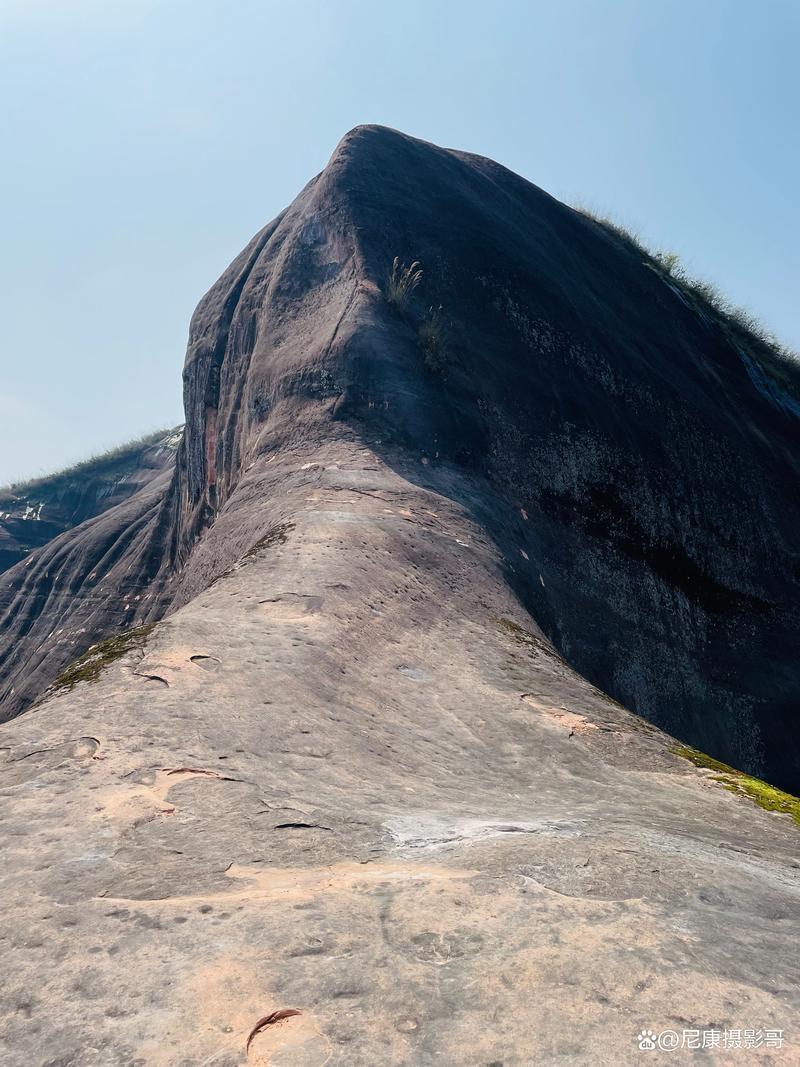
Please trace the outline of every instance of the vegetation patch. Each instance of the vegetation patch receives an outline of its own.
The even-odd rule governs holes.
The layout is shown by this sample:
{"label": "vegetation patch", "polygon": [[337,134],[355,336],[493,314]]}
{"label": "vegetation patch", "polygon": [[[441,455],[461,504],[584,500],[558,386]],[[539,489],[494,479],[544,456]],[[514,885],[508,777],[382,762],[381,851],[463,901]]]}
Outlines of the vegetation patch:
{"label": "vegetation patch", "polygon": [[414,261],[409,265],[403,264],[397,256],[393,260],[392,268],[383,291],[387,301],[401,314],[405,313],[410,303],[413,293],[422,280],[423,273],[419,261]]}
{"label": "vegetation patch", "polygon": [[689,746],[676,746],[671,749],[672,754],[688,760],[697,767],[715,772],[713,779],[729,791],[746,797],[765,810],[790,815],[800,826],[800,798],[795,797],[763,781],[750,776]]}
{"label": "vegetation patch", "polygon": [[155,627],[153,622],[114,636],[92,646],[81,656],[66,668],[50,687],[50,692],[71,691],[79,682],[96,682],[103,670],[113,662],[130,652],[143,650],[146,639]]}
{"label": "vegetation patch", "polygon": [[703,318],[714,322],[726,338],[738,351],[740,347],[796,399],[800,401],[800,382],[798,378],[800,358],[796,352],[784,345],[750,312],[735,305],[713,284],[690,275],[676,253],[648,249],[638,235],[614,220],[597,214],[585,208],[577,207],[580,213],[590,218],[614,236],[631,251],[641,256],[644,266],[653,271],[674,289],[689,307]]}
{"label": "vegetation patch", "polygon": [[429,306],[421,316],[412,311],[412,298],[423,277],[423,270],[418,260],[406,265],[396,256],[382,292],[386,300],[409,326],[416,329],[417,344],[426,370],[435,375],[444,376],[449,360],[449,348],[446,329],[441,306]]}
{"label": "vegetation patch", "polygon": [[241,558],[240,563],[244,564],[254,561],[263,550],[278,544],[286,543],[289,534],[294,528],[294,523],[283,523],[275,526],[269,529]]}
{"label": "vegetation patch", "polygon": [[286,543],[289,533],[294,529],[295,523],[285,523],[273,526],[232,565],[211,580],[209,587],[233,575],[241,568],[255,561],[261,552],[277,544]]}
{"label": "vegetation patch", "polygon": [[418,329],[417,336],[418,342],[426,369],[433,374],[443,375],[447,367],[448,361],[448,351],[441,306],[429,308]]}
{"label": "vegetation patch", "polygon": [[537,648],[540,643],[532,633],[513,621],[504,617],[501,617],[494,620],[500,629],[505,632],[510,636],[518,643],[533,649]]}
{"label": "vegetation patch", "polygon": [[47,483],[59,484],[69,482],[77,478],[101,473],[109,467],[124,466],[138,458],[140,452],[146,448],[167,440],[178,433],[183,427],[178,427],[171,429],[161,429],[128,441],[101,454],[90,457],[60,471],[26,480],[16,481],[0,488],[0,493],[12,493],[17,495],[30,492]]}
{"label": "vegetation patch", "polygon": [[559,661],[564,662],[562,658],[551,646],[536,635],[509,619],[502,617],[493,620],[498,627],[529,653],[538,653]]}

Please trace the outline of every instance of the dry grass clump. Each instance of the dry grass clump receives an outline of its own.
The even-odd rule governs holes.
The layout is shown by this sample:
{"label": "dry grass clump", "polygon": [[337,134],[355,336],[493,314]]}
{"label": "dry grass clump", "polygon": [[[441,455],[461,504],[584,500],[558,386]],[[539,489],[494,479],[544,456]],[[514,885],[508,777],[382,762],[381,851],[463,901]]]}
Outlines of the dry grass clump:
{"label": "dry grass clump", "polygon": [[94,473],[96,469],[133,459],[142,449],[166,440],[180,431],[181,427],[169,429],[161,429],[127,441],[101,454],[95,455],[58,471],[12,482],[0,487],[0,493],[13,493],[18,494],[34,490],[45,482],[67,480]]}
{"label": "dry grass clump", "polygon": [[441,306],[437,307],[429,307],[418,329],[417,338],[423,357],[424,364],[429,371],[435,374],[443,374],[447,366],[448,360],[448,354],[444,323]]}
{"label": "dry grass clump", "polygon": [[415,261],[408,265],[403,264],[396,255],[393,261],[391,272],[387,280],[385,291],[386,299],[401,313],[406,312],[412,296],[422,279],[423,273],[419,262]]}
{"label": "dry grass clump", "polygon": [[678,253],[661,250],[649,250],[637,233],[611,218],[596,213],[582,206],[576,206],[576,210],[591,219],[617,238],[629,249],[641,255],[644,265],[675,286],[694,309],[713,318],[732,342],[746,348],[751,355],[759,356],[785,385],[790,385],[790,371],[796,369],[800,356],[786,346],[751,313],[732,303],[713,283],[693,277],[682,263]]}

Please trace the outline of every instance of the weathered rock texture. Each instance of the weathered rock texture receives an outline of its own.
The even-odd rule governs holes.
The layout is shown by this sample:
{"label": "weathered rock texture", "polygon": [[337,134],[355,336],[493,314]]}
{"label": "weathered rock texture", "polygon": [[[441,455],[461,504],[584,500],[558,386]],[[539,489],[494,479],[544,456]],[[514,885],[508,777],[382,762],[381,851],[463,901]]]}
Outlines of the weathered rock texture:
{"label": "weathered rock texture", "polygon": [[176,448],[180,440],[182,427],[173,430],[156,433],[62,472],[0,489],[0,572],[9,568],[62,533],[79,525],[127,499],[164,471],[173,469]]}
{"label": "weathered rock texture", "polygon": [[[454,498],[401,477],[365,447],[337,443],[281,452],[257,485],[267,531],[259,546],[91,681],[54,697],[0,730],[2,967],[0,1060],[11,1067],[52,1064],[98,1067],[427,1065],[639,1064],[638,1030],[758,1028],[784,1029],[787,1046],[744,1053],[748,1063],[800,1063],[797,823],[761,810],[671,752],[675,742],[604,696],[565,665],[529,619],[505,581],[506,563],[485,531]],[[302,1013],[266,1029],[245,1052],[248,1034],[260,1019],[282,1009]],[[734,1063],[720,1052],[705,1062]]]}
{"label": "weathered rock texture", "polygon": [[[6,708],[19,709],[101,631],[164,619],[83,662],[35,708],[3,728],[5,1012],[8,1063],[220,1065],[638,1063],[637,1029],[753,1027],[785,1029],[787,1046],[752,1052],[752,1062],[799,1062],[797,826],[789,815],[767,813],[675,754],[675,741],[645,718],[739,765],[789,784],[798,780],[793,638],[797,612],[797,437],[792,386],[687,303],[627,243],[495,164],[371,126],[345,136],[325,171],[246,249],[201,302],[193,319],[184,376],[186,423],[173,474],[48,545],[6,574],[4,639],[16,647],[6,671]],[[404,308],[385,298],[393,258],[421,261],[425,276]],[[291,1014],[246,1040],[260,1018],[291,1009]],[[592,682],[640,712],[644,720],[607,698]]]}
{"label": "weathered rock texture", "polygon": [[28,706],[65,667],[95,641],[163,613],[165,605],[154,579],[162,567],[165,532],[163,501],[173,475],[180,428],[70,471],[34,482],[0,496],[0,541],[8,557],[21,559],[0,576],[0,720],[11,717]]}

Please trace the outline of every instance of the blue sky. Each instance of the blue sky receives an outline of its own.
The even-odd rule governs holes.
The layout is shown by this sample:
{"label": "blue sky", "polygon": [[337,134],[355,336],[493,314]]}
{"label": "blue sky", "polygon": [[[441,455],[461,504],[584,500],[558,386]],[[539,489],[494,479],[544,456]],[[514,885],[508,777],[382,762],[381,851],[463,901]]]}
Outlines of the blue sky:
{"label": "blue sky", "polygon": [[4,148],[0,180],[3,240],[0,246],[0,317],[3,327],[0,391],[0,481],[51,470],[143,432],[182,421],[180,378],[189,319],[196,302],[253,233],[278,212],[324,164],[341,135],[359,122],[383,123],[440,144],[490,155],[566,201],[577,201],[616,216],[657,246],[681,252],[692,271],[717,283],[794,347],[800,347],[800,209],[797,195],[800,7],[796,0],[492,0],[401,0],[226,0],[0,0],[0,103]]}

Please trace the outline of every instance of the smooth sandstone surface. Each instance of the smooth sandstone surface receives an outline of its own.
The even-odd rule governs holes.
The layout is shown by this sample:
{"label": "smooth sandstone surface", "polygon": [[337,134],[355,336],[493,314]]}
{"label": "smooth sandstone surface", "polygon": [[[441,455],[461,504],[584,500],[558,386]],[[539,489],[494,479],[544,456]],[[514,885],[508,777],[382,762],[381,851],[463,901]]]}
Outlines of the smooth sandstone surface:
{"label": "smooth sandstone surface", "polygon": [[[296,486],[279,504],[280,536],[150,632],[143,650],[106,669],[100,680],[54,698],[3,729],[3,1062],[11,1064],[216,1065],[640,1063],[638,1029],[768,1027],[785,1030],[785,1048],[748,1053],[748,1062],[800,1063],[797,825],[735,796],[670,751],[672,740],[614,703],[570,670],[539,633],[525,634],[499,620],[531,625],[502,582],[502,562],[480,529],[446,499],[410,485],[362,450],[346,456],[299,456],[282,471]],[[287,1008],[302,1013],[266,1028],[244,1053],[248,1034],[260,1018]]]}

